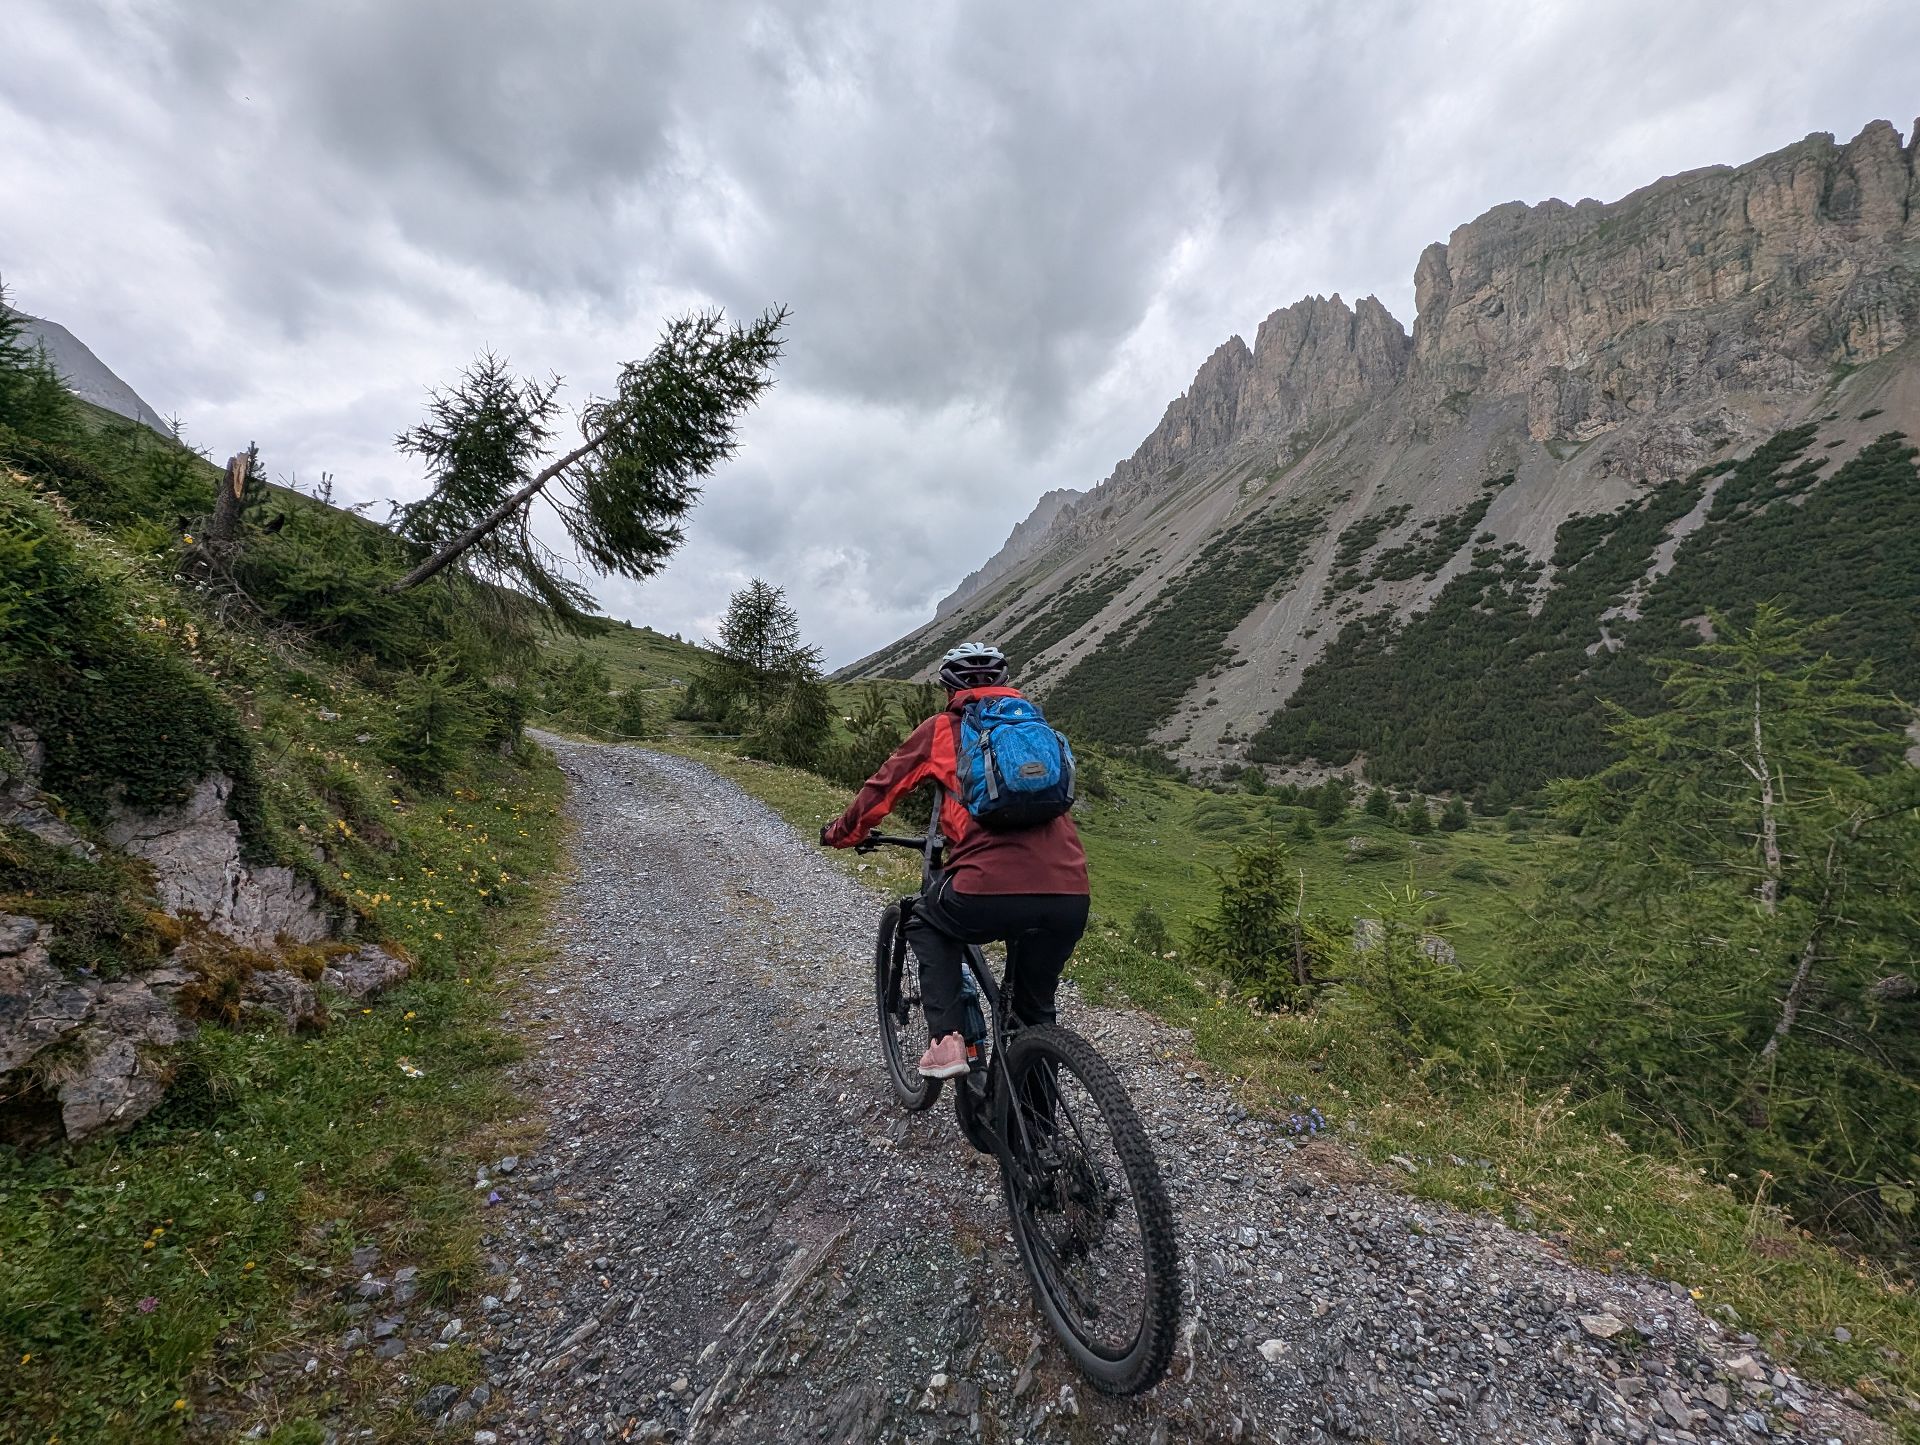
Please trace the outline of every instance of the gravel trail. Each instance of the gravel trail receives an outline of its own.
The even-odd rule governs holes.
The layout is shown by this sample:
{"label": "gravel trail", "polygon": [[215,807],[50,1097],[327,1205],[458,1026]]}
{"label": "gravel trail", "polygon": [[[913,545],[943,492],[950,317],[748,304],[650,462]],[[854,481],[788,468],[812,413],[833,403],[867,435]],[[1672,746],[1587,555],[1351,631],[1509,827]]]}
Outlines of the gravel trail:
{"label": "gravel trail", "polygon": [[1300,1441],[1456,1442],[1882,1440],[1879,1429],[1833,1396],[1781,1371],[1749,1340],[1705,1317],[1675,1285],[1585,1271],[1499,1223],[1407,1199],[1330,1144],[1300,1146],[1244,1111],[1192,1060],[1186,1036],[1139,1015],[1064,999],[1063,1015],[1117,1064],[1147,1122],[1180,1218],[1188,1295],[1182,1344],[1168,1380],[1141,1400],[1110,1401],[1081,1382],[1046,1334],[1009,1241],[995,1169],[963,1144],[947,1103],[911,1118],[894,1108],[877,1060],[870,1006],[872,934],[881,902],[772,812],[696,762],[639,750],[547,739],[572,781],[575,876],[557,910],[558,961],[518,1011],[535,1051],[526,1073],[549,1132],[536,1153],[492,1167],[491,1292],[471,1330],[489,1369],[479,1419],[465,1406],[440,1421],[453,1437],[518,1441]]}

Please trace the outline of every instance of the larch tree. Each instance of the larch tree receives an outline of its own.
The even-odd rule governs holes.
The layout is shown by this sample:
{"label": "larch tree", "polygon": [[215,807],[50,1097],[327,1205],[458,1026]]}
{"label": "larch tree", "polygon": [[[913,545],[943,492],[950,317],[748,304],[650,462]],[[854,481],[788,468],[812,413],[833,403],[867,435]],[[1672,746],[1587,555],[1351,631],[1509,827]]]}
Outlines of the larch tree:
{"label": "larch tree", "polygon": [[1556,879],[1520,957],[1539,1010],[1543,1062],[1597,1092],[1617,1090],[1642,1117],[1739,1162],[1749,1174],[1764,1169],[1838,1208],[1875,1213],[1864,1201],[1912,1197],[1913,1160],[1920,1157],[1920,1111],[1913,1104],[1920,1049],[1912,986],[1920,869],[1920,774],[1899,760],[1908,710],[1872,689],[1869,671],[1814,651],[1817,633],[1762,603],[1744,628],[1713,614],[1712,639],[1663,664],[1662,706],[1644,717],[1616,711],[1612,732],[1623,756],[1596,776],[1554,785],[1555,810],[1580,833],[1573,869]]}

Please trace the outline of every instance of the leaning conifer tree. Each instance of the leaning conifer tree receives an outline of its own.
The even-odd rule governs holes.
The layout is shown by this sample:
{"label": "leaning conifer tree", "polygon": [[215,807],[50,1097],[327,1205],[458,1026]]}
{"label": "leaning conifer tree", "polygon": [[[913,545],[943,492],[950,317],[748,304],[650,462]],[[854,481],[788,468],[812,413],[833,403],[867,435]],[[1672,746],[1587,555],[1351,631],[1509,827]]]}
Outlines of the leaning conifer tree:
{"label": "leaning conifer tree", "polygon": [[580,562],[639,580],[656,572],[684,538],[680,520],[699,495],[699,483],[736,450],[738,419],[771,384],[786,316],[784,308],[768,311],[752,323],[727,326],[719,311],[698,312],[670,322],[650,355],[622,367],[610,397],[591,399],[578,414],[579,442],[554,457],[561,424],[560,381],[516,378],[501,358],[483,354],[452,387],[431,391],[426,419],[397,438],[399,450],[424,460],[434,487],[426,498],[395,510],[394,529],[426,555],[388,590],[406,592],[449,568],[535,596],[569,619],[593,608],[588,591],[565,574],[566,560],[539,539],[534,523],[534,502],[547,503]]}

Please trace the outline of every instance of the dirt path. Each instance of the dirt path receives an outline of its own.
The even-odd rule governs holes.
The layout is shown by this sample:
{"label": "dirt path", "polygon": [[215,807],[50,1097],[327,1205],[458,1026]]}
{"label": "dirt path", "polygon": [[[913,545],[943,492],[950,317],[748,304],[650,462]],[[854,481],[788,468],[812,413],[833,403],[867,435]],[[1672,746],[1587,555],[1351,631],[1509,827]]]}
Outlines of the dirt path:
{"label": "dirt path", "polygon": [[657,754],[550,740],[572,780],[576,878],[559,908],[560,962],[522,1013],[536,1052],[527,1072],[551,1127],[544,1147],[489,1181],[500,1198],[488,1244],[500,1273],[480,1333],[497,1401],[487,1427],[508,1441],[1492,1441],[1876,1439],[1873,1427],[1716,1327],[1673,1285],[1597,1275],[1557,1260],[1540,1240],[1392,1193],[1327,1145],[1298,1149],[1274,1126],[1248,1118],[1190,1062],[1184,1037],[1139,1016],[1068,1000],[1063,1013],[1119,1065],[1153,1134],[1181,1220],[1188,1295],[1185,1336],[1170,1379],[1140,1401],[1093,1395],[1046,1338],[1010,1245],[993,1168],[963,1145],[948,1107],[905,1118],[893,1107],[877,1065],[870,1014],[870,940],[879,903],[766,808],[696,763]]}

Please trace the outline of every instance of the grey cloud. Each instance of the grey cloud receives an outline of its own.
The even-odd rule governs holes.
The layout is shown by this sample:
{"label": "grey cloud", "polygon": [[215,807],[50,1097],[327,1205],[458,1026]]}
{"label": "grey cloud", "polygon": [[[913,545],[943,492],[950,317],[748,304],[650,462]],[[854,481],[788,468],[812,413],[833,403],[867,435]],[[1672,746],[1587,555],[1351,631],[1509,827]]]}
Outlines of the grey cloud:
{"label": "grey cloud", "polygon": [[6,34],[16,60],[0,73],[0,270],[28,308],[66,323],[143,393],[217,451],[258,438],[276,474],[333,472],[348,499],[405,493],[419,482],[389,446],[429,385],[490,344],[529,370],[567,373],[576,401],[648,346],[665,314],[699,304],[794,307],[791,350],[736,462],[714,479],[680,559],[648,584],[606,583],[607,604],[673,630],[696,631],[754,573],[787,585],[831,657],[844,661],[919,620],[1049,487],[1092,485],[1139,441],[1213,346],[1305,292],[1377,293],[1410,323],[1412,267],[1421,247],[1496,202],[1621,193],[1675,168],[1742,159],[1819,128],[1848,132],[1875,115],[1911,116],[1920,11],[1894,0],[1708,6],[1629,0],[1598,9],[1503,0],[1452,5],[1125,0],[1093,10],[997,0],[615,3],[598,0],[378,0],[260,5],[246,0],[12,0]]}

